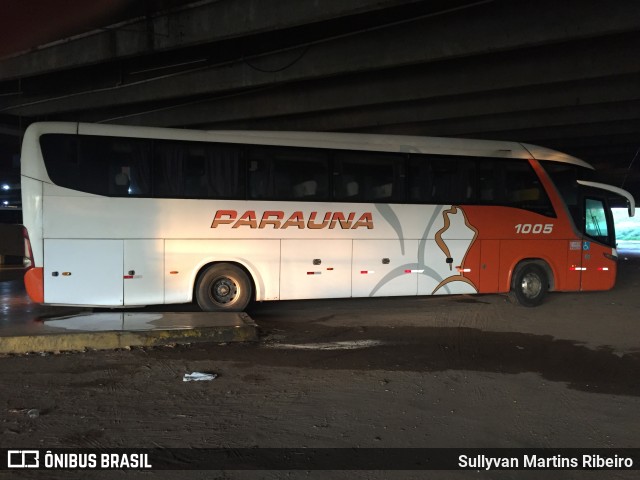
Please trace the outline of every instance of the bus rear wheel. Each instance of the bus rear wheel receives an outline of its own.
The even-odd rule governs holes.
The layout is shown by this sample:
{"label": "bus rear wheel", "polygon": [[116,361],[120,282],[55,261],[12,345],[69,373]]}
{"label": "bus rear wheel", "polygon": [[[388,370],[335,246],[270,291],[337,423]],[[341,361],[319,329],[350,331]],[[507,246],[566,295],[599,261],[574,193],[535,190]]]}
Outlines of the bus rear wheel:
{"label": "bus rear wheel", "polygon": [[525,265],[518,269],[514,278],[512,293],[519,304],[528,307],[532,307],[539,306],[543,301],[547,293],[549,286],[549,281],[548,276],[544,269],[539,265],[531,263]]}
{"label": "bus rear wheel", "polygon": [[252,284],[247,274],[240,268],[233,264],[222,263],[212,265],[205,270],[201,275],[197,283],[195,293],[197,302],[201,309],[205,311],[242,311],[246,308],[250,301],[252,293]]}

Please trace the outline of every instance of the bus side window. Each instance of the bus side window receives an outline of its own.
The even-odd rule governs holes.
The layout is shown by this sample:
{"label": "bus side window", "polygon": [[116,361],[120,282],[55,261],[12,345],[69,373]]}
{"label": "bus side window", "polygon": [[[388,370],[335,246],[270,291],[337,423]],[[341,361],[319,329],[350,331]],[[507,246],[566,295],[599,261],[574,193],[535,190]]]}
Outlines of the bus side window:
{"label": "bus side window", "polygon": [[[116,196],[149,196],[151,189],[151,166],[150,162],[151,150],[151,144],[150,140],[114,137],[104,137],[104,149],[103,154],[107,155],[106,161],[109,165],[109,194]],[[124,179],[128,176],[128,184]]]}
{"label": "bus side window", "polygon": [[282,150],[272,147],[255,147],[250,149],[248,157],[249,167],[249,198],[254,199],[285,200],[291,198],[293,194],[293,183],[291,173],[287,168],[286,161],[281,160],[282,154]]}
{"label": "bus side window", "polygon": [[329,191],[328,189],[329,181],[329,159],[326,152],[314,151],[308,149],[302,150],[292,148],[279,156],[276,162],[276,172],[279,174],[284,171],[288,172],[290,184],[287,187],[288,191],[283,192],[287,199],[304,200],[327,200]]}
{"label": "bus side window", "polygon": [[179,197],[184,195],[184,184],[183,173],[185,160],[184,149],[181,142],[163,141],[154,141],[153,149],[154,167],[154,193],[156,197],[165,198]]}
{"label": "bus side window", "polygon": [[387,203],[400,202],[404,200],[404,182],[405,178],[404,169],[405,157],[401,155],[388,154],[373,152],[340,151],[335,153],[334,160],[334,199],[338,201],[367,202],[383,202]]}
{"label": "bus side window", "polygon": [[204,179],[202,182],[204,189],[203,198],[220,198],[245,199],[245,174],[244,149],[242,145],[232,144],[207,144],[204,150],[204,167],[203,171]]}
{"label": "bus side window", "polygon": [[54,184],[64,187],[77,189],[83,191],[88,191],[82,184],[82,177],[79,166],[77,135],[63,134],[45,134],[40,137],[40,145],[44,161],[49,177]]}
{"label": "bus side window", "polygon": [[548,216],[555,216],[555,213],[548,197],[537,175],[527,160],[519,159],[509,159],[502,162],[505,174],[505,183],[507,200],[507,205],[532,211]]}
{"label": "bus side window", "polygon": [[577,228],[582,224],[582,207],[579,203],[579,186],[576,181],[577,179],[588,180],[592,180],[593,171],[591,170],[573,165],[549,161],[542,161],[541,163],[550,177],[564,201]]}
{"label": "bus side window", "polygon": [[422,203],[430,203],[433,191],[433,177],[431,173],[431,169],[426,155],[411,154],[409,158],[408,167],[408,189],[407,194],[409,202]]}
{"label": "bus side window", "polygon": [[478,171],[478,202],[482,204],[492,204],[497,203],[498,196],[501,189],[499,186],[501,182],[501,171],[497,171],[491,158],[486,161],[479,162]]}
{"label": "bus side window", "polygon": [[78,136],[78,174],[81,179],[81,184],[78,189],[88,192],[103,195],[110,195],[109,187],[110,183],[115,182],[115,176],[117,172],[110,170],[109,161],[109,151],[107,142],[104,137],[96,136]]}
{"label": "bus side window", "polygon": [[257,147],[251,149],[248,157],[249,165],[249,195],[251,199],[299,200],[308,201],[328,199],[329,172],[329,160],[326,153],[315,149],[292,147]]}
{"label": "bus side window", "polygon": [[411,201],[420,203],[447,204],[461,204],[474,203],[477,195],[476,174],[476,160],[468,157],[437,155],[414,155],[409,160],[409,189]]}
{"label": "bus side window", "polygon": [[60,186],[98,195],[108,195],[108,187],[107,183],[108,169],[106,159],[100,150],[100,146],[94,147],[97,143],[101,145],[102,137],[92,137],[76,135],[54,134],[45,134],[40,137],[40,144],[45,165],[52,182]]}
{"label": "bus side window", "polygon": [[479,161],[477,178],[478,184],[478,203],[486,205],[507,205],[507,188],[505,184],[505,171],[506,164],[509,160],[490,158],[484,158]]}
{"label": "bus side window", "polygon": [[429,163],[431,167],[432,183],[431,199],[434,203],[441,204],[458,203],[460,195],[458,193],[458,167],[456,157],[448,158],[440,158],[429,159]]}
{"label": "bus side window", "polygon": [[160,198],[196,198],[200,199],[221,198],[243,199],[245,190],[244,159],[244,149],[242,145],[198,142],[176,141],[154,141],[154,196]]}
{"label": "bus side window", "polygon": [[270,157],[268,149],[258,147],[249,149],[247,161],[248,161],[248,179],[249,189],[248,194],[250,199],[273,199],[273,184],[274,182],[272,170],[272,160]]}
{"label": "bus side window", "polygon": [[463,203],[475,203],[477,200],[478,190],[476,178],[477,178],[477,166],[478,162],[474,159],[466,157],[461,157],[459,160],[459,168],[461,180]]}
{"label": "bus side window", "polygon": [[202,145],[194,144],[195,142],[187,146],[185,160],[183,175],[184,173],[184,187],[185,197],[190,198],[206,198],[208,195],[207,181],[205,173],[206,171],[205,166],[206,162],[205,157],[205,150]]}

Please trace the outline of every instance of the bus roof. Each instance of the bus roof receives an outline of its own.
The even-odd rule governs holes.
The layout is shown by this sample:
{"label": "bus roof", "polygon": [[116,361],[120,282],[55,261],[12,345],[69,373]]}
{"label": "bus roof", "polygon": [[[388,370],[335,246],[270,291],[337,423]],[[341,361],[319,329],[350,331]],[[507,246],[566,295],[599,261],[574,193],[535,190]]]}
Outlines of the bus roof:
{"label": "bus roof", "polygon": [[72,129],[79,134],[195,141],[210,141],[232,143],[243,143],[261,145],[276,145],[334,149],[379,151],[384,152],[416,153],[488,157],[519,158],[531,158],[566,163],[586,168],[593,169],[591,165],[581,159],[547,148],[518,142],[453,138],[351,133],[273,131],[246,131],[226,130],[210,131],[121,125],[62,122],[37,122],[28,127],[32,134],[57,133],[68,133]]}
{"label": "bus roof", "polygon": [[506,141],[485,140],[441,137],[432,137],[351,133],[312,132],[268,131],[208,131],[212,134],[219,135],[239,135],[246,139],[257,139],[249,143],[263,143],[274,141],[278,144],[301,146],[320,146],[324,148],[333,148],[384,151],[411,153],[452,154],[466,156],[485,156],[513,158],[531,158],[572,164],[591,169],[595,169],[590,164],[580,159],[564,153],[544,147],[530,144]]}

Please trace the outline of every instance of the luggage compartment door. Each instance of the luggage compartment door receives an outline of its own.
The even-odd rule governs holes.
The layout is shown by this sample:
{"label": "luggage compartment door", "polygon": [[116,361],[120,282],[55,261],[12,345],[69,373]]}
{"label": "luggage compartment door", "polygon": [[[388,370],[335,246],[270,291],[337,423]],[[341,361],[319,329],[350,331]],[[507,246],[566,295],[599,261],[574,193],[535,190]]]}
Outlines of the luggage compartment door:
{"label": "luggage compartment door", "polygon": [[76,305],[123,306],[123,240],[52,239],[44,239],[44,303]]}
{"label": "luggage compartment door", "polygon": [[140,306],[160,304],[164,303],[164,240],[152,239],[142,240],[124,240],[124,266],[123,270],[124,288],[124,305]]}
{"label": "luggage compartment door", "polygon": [[418,240],[404,240],[404,253],[400,248],[398,240],[354,240],[353,252],[353,297],[382,296],[413,296],[417,295],[418,277],[418,266],[417,262]]}
{"label": "luggage compartment door", "polygon": [[281,269],[280,286],[281,300],[298,299],[329,298],[351,297],[351,268],[352,240],[281,240]]}

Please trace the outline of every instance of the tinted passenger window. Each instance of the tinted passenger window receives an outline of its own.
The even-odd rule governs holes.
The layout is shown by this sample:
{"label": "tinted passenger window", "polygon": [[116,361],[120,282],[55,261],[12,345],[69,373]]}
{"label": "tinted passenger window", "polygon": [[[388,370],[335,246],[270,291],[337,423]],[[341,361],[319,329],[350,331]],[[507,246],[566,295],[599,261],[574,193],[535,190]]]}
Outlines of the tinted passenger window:
{"label": "tinted passenger window", "polygon": [[150,161],[151,143],[147,140],[117,137],[62,135],[56,134],[46,134],[40,138],[45,165],[52,181],[59,186],[95,194],[111,196],[149,196],[151,192],[151,166]]}
{"label": "tinted passenger window", "polygon": [[460,204],[503,205],[529,210],[549,216],[555,216],[551,203],[533,168],[523,159],[482,158],[436,155],[412,155],[409,161],[409,201],[419,203],[444,204]]}
{"label": "tinted passenger window", "polygon": [[555,216],[551,203],[535,172],[526,160],[507,160],[502,162],[502,168],[505,178],[505,190],[507,198],[507,204],[515,207],[533,211],[548,216]]}
{"label": "tinted passenger window", "polygon": [[584,167],[558,162],[547,161],[541,163],[550,177],[565,203],[573,219],[575,224],[578,228],[582,221],[581,214],[580,197],[579,193],[580,187],[576,180],[591,180],[593,176],[593,170]]}
{"label": "tinted passenger window", "polygon": [[418,203],[447,204],[464,204],[475,203],[477,191],[475,176],[477,159],[466,157],[431,155],[412,155],[409,162],[409,200]]}
{"label": "tinted passenger window", "polygon": [[480,162],[478,168],[478,189],[479,195],[478,200],[479,204],[509,206],[532,211],[548,216],[555,216],[553,208],[545,190],[535,172],[526,159],[487,159]]}
{"label": "tinted passenger window", "polygon": [[154,146],[155,184],[155,197],[191,198],[216,198],[239,199],[244,198],[245,186],[244,176],[245,164],[242,155],[242,146],[230,144],[213,144],[201,142],[187,142],[155,141]]}
{"label": "tinted passenger window", "polygon": [[367,152],[337,152],[334,156],[334,197],[335,201],[360,202],[374,202],[391,203],[404,201],[404,157],[400,155],[382,154]]}
{"label": "tinted passenger window", "polygon": [[78,136],[80,169],[84,179],[83,183],[93,189],[95,193],[113,196],[149,196],[151,192],[151,166],[150,162],[151,142],[147,140],[117,137],[85,136]]}
{"label": "tinted passenger window", "polygon": [[79,169],[78,148],[77,135],[49,134],[45,134],[40,137],[40,145],[46,169],[51,181],[55,184],[64,187],[78,189],[85,191],[89,190],[79,188],[81,179]]}
{"label": "tinted passenger window", "polygon": [[248,152],[249,199],[266,199],[312,201],[327,200],[329,196],[329,161],[326,153],[309,149],[299,148],[253,147]]}

